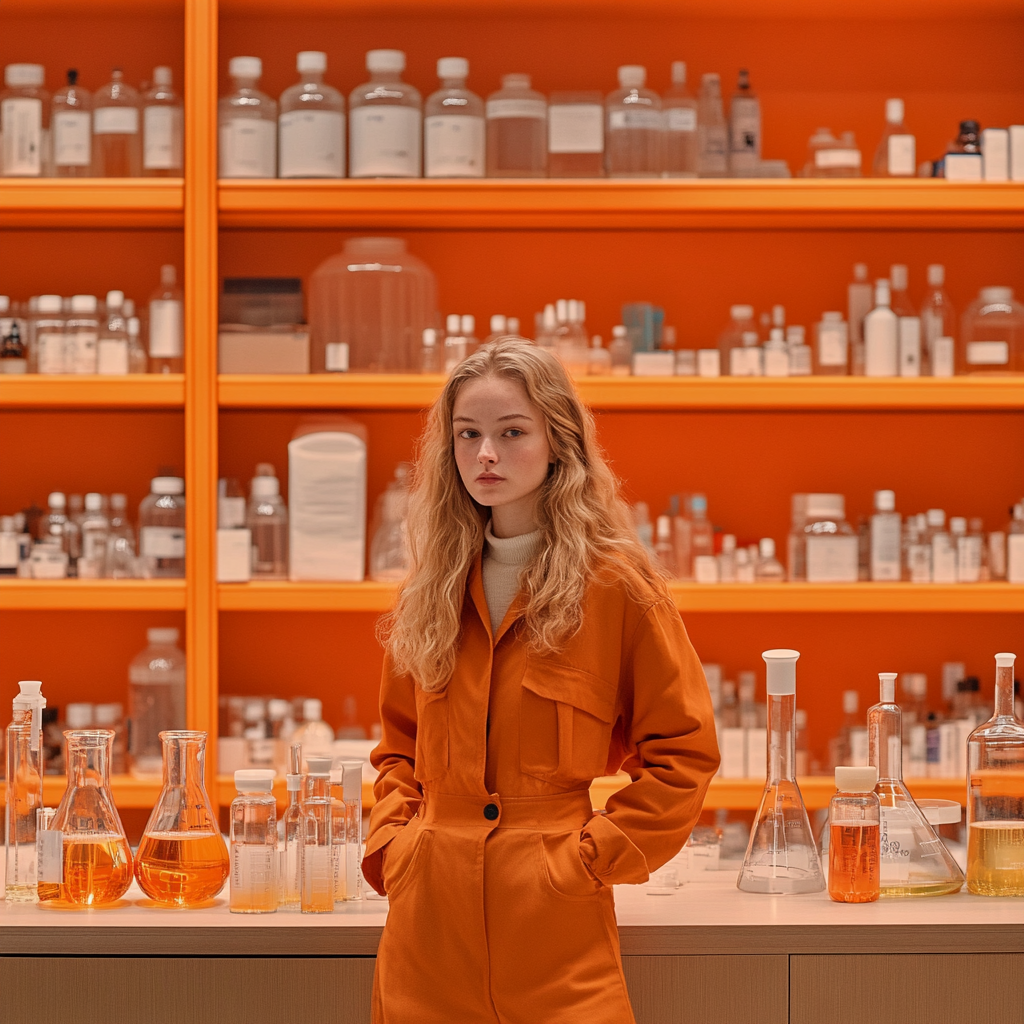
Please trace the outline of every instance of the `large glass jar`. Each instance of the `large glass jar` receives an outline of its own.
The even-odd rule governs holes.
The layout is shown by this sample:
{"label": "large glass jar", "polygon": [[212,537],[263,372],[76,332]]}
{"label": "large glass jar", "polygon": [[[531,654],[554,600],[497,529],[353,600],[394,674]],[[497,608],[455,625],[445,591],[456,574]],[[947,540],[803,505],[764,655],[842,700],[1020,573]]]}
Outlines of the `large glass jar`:
{"label": "large glass jar", "polygon": [[987,287],[981,289],[979,296],[964,312],[961,336],[956,353],[956,374],[993,375],[1024,373],[1024,306],[1015,300],[1011,287]]}

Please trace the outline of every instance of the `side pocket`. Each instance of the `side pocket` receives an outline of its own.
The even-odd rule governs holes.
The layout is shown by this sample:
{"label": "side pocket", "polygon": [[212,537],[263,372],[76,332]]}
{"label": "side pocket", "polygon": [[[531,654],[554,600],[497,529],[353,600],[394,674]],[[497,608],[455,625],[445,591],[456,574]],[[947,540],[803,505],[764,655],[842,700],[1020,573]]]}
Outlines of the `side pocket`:
{"label": "side pocket", "polygon": [[420,850],[429,831],[422,828],[419,817],[414,817],[385,848],[383,877],[385,890],[390,898],[402,890],[410,879]]}
{"label": "side pocket", "polygon": [[449,703],[447,689],[439,693],[425,693],[418,688],[416,698],[417,709],[416,750],[414,777],[421,783],[432,781],[447,773],[449,766]]}
{"label": "side pocket", "polygon": [[542,862],[546,880],[554,894],[563,899],[578,901],[592,900],[605,887],[587,869],[580,856],[580,839],[578,830],[565,833],[538,833]]}

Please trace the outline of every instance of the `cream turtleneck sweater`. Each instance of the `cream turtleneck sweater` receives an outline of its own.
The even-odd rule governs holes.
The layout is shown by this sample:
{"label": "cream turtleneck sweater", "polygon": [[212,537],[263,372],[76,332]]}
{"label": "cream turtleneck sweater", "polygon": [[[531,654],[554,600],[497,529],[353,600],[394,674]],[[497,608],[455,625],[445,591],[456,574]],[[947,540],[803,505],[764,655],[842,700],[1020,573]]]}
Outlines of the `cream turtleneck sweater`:
{"label": "cream turtleneck sweater", "polygon": [[492,633],[496,633],[519,589],[522,569],[536,554],[540,547],[542,535],[540,530],[510,538],[496,538],[493,533],[489,520],[485,528],[485,549],[482,564],[482,583],[492,627]]}

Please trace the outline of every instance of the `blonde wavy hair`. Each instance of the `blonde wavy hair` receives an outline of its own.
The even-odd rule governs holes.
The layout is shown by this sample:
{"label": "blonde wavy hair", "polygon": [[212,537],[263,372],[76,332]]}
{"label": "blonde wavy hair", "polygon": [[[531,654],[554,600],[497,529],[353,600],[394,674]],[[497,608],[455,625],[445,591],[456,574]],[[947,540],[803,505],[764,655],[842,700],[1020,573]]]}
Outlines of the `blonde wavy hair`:
{"label": "blonde wavy hair", "polygon": [[566,371],[553,355],[519,338],[506,337],[486,346],[457,366],[430,411],[414,467],[408,519],[411,566],[393,611],[380,621],[379,635],[397,671],[410,674],[427,691],[443,690],[455,670],[468,574],[482,546],[489,509],[473,500],[463,484],[454,455],[453,410],[459,392],[468,382],[495,376],[519,384],[544,417],[553,463],[539,494],[536,519],[543,538],[539,553],[523,571],[522,585],[526,592],[525,637],[528,647],[539,654],[557,652],[581,627],[586,586],[597,569],[609,570],[636,592],[645,584],[659,597],[669,595],[666,585],[637,538],[632,512],[619,493],[619,486],[598,445],[593,417],[581,402]]}

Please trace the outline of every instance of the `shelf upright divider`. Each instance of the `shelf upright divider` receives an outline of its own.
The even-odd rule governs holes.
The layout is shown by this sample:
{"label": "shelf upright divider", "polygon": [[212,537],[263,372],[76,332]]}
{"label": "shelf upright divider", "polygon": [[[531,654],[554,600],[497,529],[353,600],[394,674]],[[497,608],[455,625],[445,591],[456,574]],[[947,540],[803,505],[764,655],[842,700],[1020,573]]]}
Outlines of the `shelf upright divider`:
{"label": "shelf upright divider", "polygon": [[[218,257],[216,118],[218,12],[216,0],[185,0],[185,208],[184,231],[185,267],[185,432],[187,515],[186,606],[188,726],[216,736],[218,648],[216,574],[216,488],[218,455],[217,362],[216,344]],[[207,750],[208,783],[216,778],[216,743],[209,743]]]}

